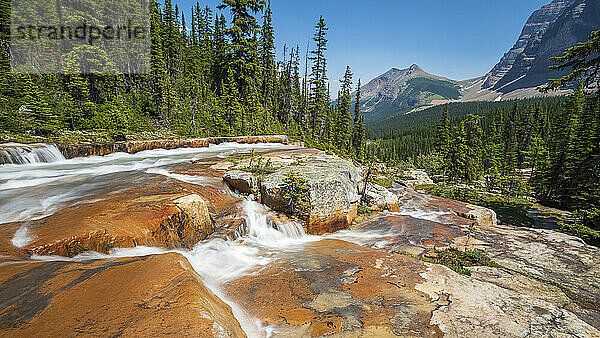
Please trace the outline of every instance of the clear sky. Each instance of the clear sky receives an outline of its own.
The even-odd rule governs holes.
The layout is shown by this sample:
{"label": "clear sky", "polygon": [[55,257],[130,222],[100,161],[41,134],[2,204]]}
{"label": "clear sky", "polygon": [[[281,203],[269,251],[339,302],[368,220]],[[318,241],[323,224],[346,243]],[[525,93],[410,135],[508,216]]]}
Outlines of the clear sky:
{"label": "clear sky", "polygon": [[[533,11],[550,2],[551,0],[382,0],[378,1],[340,0],[272,0],[278,57],[280,60],[283,44],[294,45],[299,44],[302,52],[314,31],[313,27],[322,13],[329,27],[328,60],[328,73],[332,87],[332,95],[337,91],[339,79],[343,76],[346,65],[351,65],[356,80],[361,77],[363,84],[393,67],[406,68],[415,63],[431,73],[457,80],[462,80],[483,75],[491,69],[516,41],[527,19]],[[187,15],[193,0],[176,0],[185,10]],[[207,5],[214,9],[220,0],[199,1],[202,6]]]}

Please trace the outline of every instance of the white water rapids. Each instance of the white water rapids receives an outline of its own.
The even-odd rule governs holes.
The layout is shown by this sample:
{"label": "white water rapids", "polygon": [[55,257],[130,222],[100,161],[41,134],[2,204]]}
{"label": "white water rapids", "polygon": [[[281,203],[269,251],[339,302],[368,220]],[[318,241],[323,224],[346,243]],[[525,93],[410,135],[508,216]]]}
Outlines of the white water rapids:
{"label": "white water rapids", "polygon": [[[156,175],[162,175],[193,184],[208,185],[215,182],[212,178],[169,173],[169,165],[215,157],[225,157],[241,153],[248,153],[251,149],[266,150],[289,149],[293,147],[277,144],[266,144],[248,145],[229,143],[196,149],[154,150],[133,154],[118,153],[102,157],[91,157],[66,160],[57,156],[54,161],[47,163],[21,160],[21,165],[14,164],[0,165],[0,224],[9,222],[35,220],[52,214],[61,208],[95,201],[100,196],[113,193],[133,186]],[[391,233],[384,231],[346,231],[324,236],[313,236],[305,234],[301,225],[294,222],[282,222],[270,216],[271,212],[262,205],[250,200],[246,200],[241,204],[242,214],[246,221],[246,231],[236,240],[224,240],[218,239],[199,243],[191,250],[174,250],[185,256],[211,290],[232,307],[234,314],[249,337],[265,337],[274,333],[275,327],[265,327],[233,302],[221,291],[224,284],[254,271],[274,261],[283,252],[290,252],[301,249],[305,244],[327,238],[335,238],[359,244],[373,243],[377,246],[384,245],[385,239]],[[114,257],[127,257],[166,253],[162,248],[137,247],[128,249],[114,249],[109,256],[91,251],[73,258],[57,257],[31,257],[40,260],[84,260]],[[27,227],[23,226],[13,235],[12,244],[21,248],[32,240]],[[417,217],[430,218],[438,215],[424,214]],[[408,210],[402,214],[414,214],[418,211]]]}
{"label": "white water rapids", "polygon": [[3,144],[0,144],[0,163],[17,164],[44,163],[57,162],[55,161],[65,160],[65,157],[61,153],[56,145],[38,144],[26,145],[15,143],[7,143]]}
{"label": "white water rapids", "polygon": [[[227,143],[204,148],[186,148],[171,150],[156,149],[135,154],[117,153],[105,156],[94,156],[65,160],[62,155],[51,162],[25,162],[24,158],[17,161],[28,164],[8,164],[0,165],[0,224],[17,221],[34,220],[49,216],[62,207],[95,201],[93,196],[101,196],[132,187],[154,175],[159,174],[170,176],[167,169],[169,165],[214,157],[220,157],[243,153],[247,153],[252,149],[262,150],[277,149],[287,149],[291,147],[280,144],[258,144],[252,145],[232,143]],[[172,178],[182,180],[186,178],[193,184],[206,184],[206,178],[180,175],[173,175]],[[9,149],[4,145],[0,145],[0,149]]]}

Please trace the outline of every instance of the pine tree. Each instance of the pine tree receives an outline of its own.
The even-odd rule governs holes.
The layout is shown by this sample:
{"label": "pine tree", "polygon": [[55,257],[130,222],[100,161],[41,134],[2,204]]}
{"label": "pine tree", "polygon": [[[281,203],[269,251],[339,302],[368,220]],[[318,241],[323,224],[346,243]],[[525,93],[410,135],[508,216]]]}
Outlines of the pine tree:
{"label": "pine tree", "polygon": [[513,175],[517,167],[517,151],[517,138],[516,125],[518,110],[518,101],[515,101],[514,105],[511,111],[509,116],[505,120],[503,142],[505,144],[502,159],[503,157],[503,163],[502,170],[503,174],[509,176]]}
{"label": "pine tree", "polygon": [[223,0],[223,5],[218,6],[219,9],[228,8],[231,14],[232,20],[232,26],[225,31],[230,36],[232,53],[230,61],[230,66],[233,71],[240,93],[245,94],[252,84],[260,68],[257,60],[252,54],[257,50],[258,44],[256,37],[258,30],[258,24],[256,19],[253,14],[261,11],[265,5],[264,0]]}
{"label": "pine tree", "polygon": [[261,74],[263,106],[267,108],[272,107],[272,103],[269,100],[273,98],[276,72],[275,71],[275,57],[274,52],[275,48],[274,43],[274,30],[272,24],[272,19],[271,2],[269,0],[265,9],[263,17],[263,21],[261,34],[260,49]]}
{"label": "pine tree", "polygon": [[149,114],[154,117],[162,116],[163,120],[167,119],[163,114],[162,108],[163,104],[164,80],[167,76],[165,63],[164,59],[162,37],[162,29],[161,13],[157,3],[155,0],[151,0],[150,5],[151,49],[150,72],[150,92],[152,93],[153,109]]}
{"label": "pine tree", "polygon": [[315,43],[315,50],[311,51],[310,59],[312,62],[310,81],[311,85],[309,109],[312,123],[312,138],[317,139],[321,136],[324,119],[327,117],[329,103],[326,83],[327,79],[326,72],[326,60],[325,53],[327,49],[327,40],[326,36],[328,28],[322,15],[315,27],[316,30],[313,39]]}
{"label": "pine tree", "polygon": [[335,124],[335,140],[337,148],[343,151],[349,151],[351,148],[351,124],[352,116],[350,111],[351,103],[351,95],[352,77],[353,75],[349,66],[347,66],[344,77],[342,81],[342,86],[338,98],[338,107]]}
{"label": "pine tree", "polygon": [[436,144],[435,144],[437,151],[439,151],[440,155],[443,160],[442,166],[444,169],[443,175],[446,176],[446,171],[449,165],[450,157],[451,135],[451,128],[449,114],[448,109],[448,105],[446,104],[443,110],[441,119],[437,127]]}
{"label": "pine tree", "polygon": [[468,164],[468,151],[465,127],[465,123],[460,123],[458,126],[454,127],[453,138],[451,139],[451,143],[449,151],[448,171],[448,175],[452,181],[461,181],[467,176],[466,171]]}
{"label": "pine tree", "polygon": [[468,183],[472,183],[478,180],[481,176],[483,172],[482,155],[482,149],[483,145],[482,138],[482,130],[480,126],[480,117],[475,115],[469,114],[465,120],[460,124],[464,124],[466,136],[467,159],[466,166],[464,170],[464,180]]}
{"label": "pine tree", "polygon": [[356,160],[363,161],[364,157],[364,148],[365,138],[364,117],[361,112],[360,108],[361,92],[361,81],[359,78],[356,94],[356,100],[354,108],[353,130],[352,135],[352,142],[353,150]]}
{"label": "pine tree", "polygon": [[213,90],[220,96],[223,92],[222,88],[228,74],[227,70],[229,66],[228,63],[228,55],[229,47],[227,43],[225,35],[226,27],[226,20],[223,14],[220,15],[215,18],[214,37],[214,53],[212,74]]}
{"label": "pine tree", "polygon": [[237,87],[237,83],[235,80],[233,70],[230,69],[224,89],[224,94],[222,97],[223,107],[225,108],[226,114],[227,127],[228,135],[233,136],[237,135],[241,129],[244,112],[239,100],[239,93]]}

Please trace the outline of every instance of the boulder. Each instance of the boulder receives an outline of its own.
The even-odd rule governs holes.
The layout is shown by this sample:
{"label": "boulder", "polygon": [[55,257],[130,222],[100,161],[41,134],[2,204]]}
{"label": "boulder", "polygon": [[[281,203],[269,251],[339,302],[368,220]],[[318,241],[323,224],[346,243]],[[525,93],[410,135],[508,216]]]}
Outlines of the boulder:
{"label": "boulder", "polygon": [[256,196],[260,192],[259,183],[259,179],[252,173],[239,170],[232,170],[234,171],[229,171],[223,176],[223,180],[232,188],[244,194],[252,194]]}
{"label": "boulder", "polygon": [[433,180],[429,176],[424,170],[411,169],[404,171],[404,176],[410,179],[403,180],[402,183],[409,187],[414,188],[420,185],[434,184]]}
{"label": "boulder", "polygon": [[261,183],[261,195],[262,203],[277,211],[293,214],[299,213],[286,197],[286,193],[297,193],[290,190],[285,180],[290,173],[306,183],[307,190],[304,194],[308,201],[307,215],[300,215],[307,220],[307,232],[311,234],[324,234],[348,228],[356,216],[360,196],[358,195],[357,184],[360,178],[358,169],[349,162],[330,155],[319,154],[306,159],[303,165],[287,167],[265,177]]}
{"label": "boulder", "polygon": [[117,258],[78,262],[58,261],[25,261],[0,264],[0,301],[2,305],[0,312],[0,335],[7,337],[28,336],[151,336],[246,337],[230,307],[208,289],[186,259],[177,252],[143,257]]}
{"label": "boulder", "polygon": [[[398,197],[393,193],[384,187],[380,186],[376,184],[368,183],[367,188],[365,192],[369,206],[373,210],[380,211],[384,211],[399,212],[399,204]],[[365,183],[361,183],[361,185]]]}
{"label": "boulder", "polygon": [[467,212],[458,212],[457,214],[462,217],[463,217],[477,221],[478,224],[483,227],[492,227],[498,225],[497,219],[497,215],[495,211],[488,208],[470,204],[466,204],[466,208],[471,209]]}
{"label": "boulder", "polygon": [[87,251],[107,253],[114,248],[132,247],[140,245],[156,246],[168,249],[183,248],[193,248],[195,244],[207,238],[215,230],[206,203],[199,195],[188,193],[176,184],[167,182],[155,188],[147,186],[121,192],[92,203],[77,205],[61,209],[54,214],[40,220],[27,222],[28,233],[32,240],[22,248],[35,255],[55,255],[72,257]]}
{"label": "boulder", "polygon": [[194,237],[200,237],[200,240],[207,238],[215,230],[211,219],[207,204],[203,198],[197,194],[193,194],[176,199],[172,202],[188,217],[189,226],[183,231],[188,231],[190,234],[183,234],[183,236],[194,240]]}

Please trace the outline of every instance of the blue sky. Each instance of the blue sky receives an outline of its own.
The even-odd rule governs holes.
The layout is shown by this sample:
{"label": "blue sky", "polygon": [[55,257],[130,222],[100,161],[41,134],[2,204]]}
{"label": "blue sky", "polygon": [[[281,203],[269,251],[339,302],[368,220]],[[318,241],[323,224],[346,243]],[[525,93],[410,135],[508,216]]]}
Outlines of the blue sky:
{"label": "blue sky", "polygon": [[[435,0],[431,1],[387,0],[376,1],[340,0],[272,0],[278,58],[281,58],[282,44],[294,45],[299,44],[303,50],[314,31],[313,27],[322,13],[329,27],[328,62],[328,73],[332,87],[332,93],[336,92],[339,80],[343,75],[346,65],[351,65],[356,80],[360,77],[364,84],[376,76],[394,67],[405,68],[415,63],[430,73],[460,80],[481,76],[490,70],[516,41],[526,20],[534,11],[552,0]],[[186,10],[187,17],[193,0],[178,0]],[[221,1],[211,0],[199,3],[213,8]]]}

